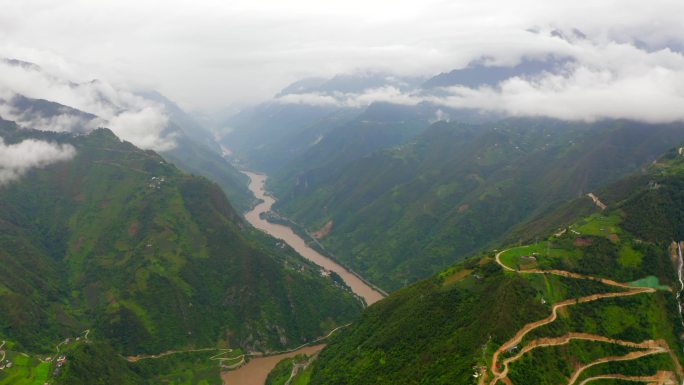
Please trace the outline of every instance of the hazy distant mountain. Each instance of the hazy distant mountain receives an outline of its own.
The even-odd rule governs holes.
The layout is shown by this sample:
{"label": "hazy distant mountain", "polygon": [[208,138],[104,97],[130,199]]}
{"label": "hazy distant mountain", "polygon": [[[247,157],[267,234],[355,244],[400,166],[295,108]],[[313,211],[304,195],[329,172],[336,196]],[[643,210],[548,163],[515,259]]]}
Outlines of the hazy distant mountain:
{"label": "hazy distant mountain", "polygon": [[474,88],[482,86],[494,86],[503,81],[515,77],[527,77],[539,75],[545,72],[554,73],[561,71],[568,60],[562,59],[549,58],[545,60],[529,59],[524,59],[519,63],[513,66],[488,65],[483,61],[477,61],[462,69],[458,69],[445,73],[439,74],[429,79],[422,84],[422,88],[426,89],[430,89],[442,87],[459,86]]}
{"label": "hazy distant mountain", "polygon": [[282,162],[272,169],[273,175],[268,185],[278,190],[275,186],[281,183],[289,184],[292,178],[312,172],[329,172],[333,169],[338,169],[353,161],[379,150],[388,148],[407,143],[426,128],[435,117],[436,108],[428,105],[412,106],[407,106],[385,103],[373,103],[364,110],[353,119],[335,126],[319,136],[318,140],[302,151],[292,154],[287,162]]}
{"label": "hazy distant mountain", "polygon": [[294,104],[286,104],[275,102],[266,102],[252,108],[244,110],[227,121],[223,126],[231,130],[225,133],[220,142],[232,152],[233,156],[245,162],[247,166],[256,170],[271,172],[275,169],[290,161],[292,157],[303,152],[316,143],[328,132],[335,127],[351,120],[359,113],[359,109],[320,105]]}
{"label": "hazy distant mountain", "polygon": [[[250,167],[272,173],[288,169],[291,162],[306,163],[310,153],[322,153],[330,149],[330,145],[334,140],[339,148],[332,148],[327,161],[337,158],[337,150],[342,148],[351,149],[364,137],[374,136],[378,138],[374,145],[372,141],[367,144],[373,149],[386,146],[377,144],[381,142],[391,145],[402,143],[413,135],[400,128],[393,132],[392,123],[420,120],[426,122],[435,117],[436,107],[430,113],[423,107],[398,106],[392,107],[387,103],[346,104],[340,99],[347,95],[357,95],[374,90],[388,88],[404,91],[416,89],[424,79],[416,77],[402,77],[373,72],[350,74],[341,74],[328,79],[316,78],[303,79],[286,87],[271,100],[240,112],[223,124],[227,128],[221,142]],[[381,138],[384,134],[363,131],[363,126],[371,124],[381,128],[387,137]],[[312,165],[321,158],[312,155]],[[359,147],[359,153],[364,154],[369,151]]]}
{"label": "hazy distant mountain", "polygon": [[[458,85],[465,87],[493,86],[513,77],[527,77],[562,71],[569,59],[550,57],[543,59],[525,59],[515,66],[491,66],[484,59],[474,62],[469,67],[437,75],[427,80],[419,77],[404,77],[378,73],[340,74],[331,78],[306,78],[287,86],[270,101],[244,110],[227,121],[221,142],[250,167],[275,174],[291,174],[318,166],[321,162],[332,163],[342,159],[351,160],[375,150],[405,143],[430,123],[440,120],[479,123],[504,118],[502,114],[450,106],[444,100],[445,88]],[[407,124],[414,125],[410,130],[405,129]]]}
{"label": "hazy distant mountain", "polygon": [[306,78],[291,84],[283,89],[276,97],[292,94],[319,93],[323,94],[344,93],[361,93],[364,91],[384,87],[394,87],[404,90],[412,89],[420,85],[425,79],[421,77],[411,77],[399,76],[378,72],[361,72],[349,74],[339,74],[329,79],[321,78]]}

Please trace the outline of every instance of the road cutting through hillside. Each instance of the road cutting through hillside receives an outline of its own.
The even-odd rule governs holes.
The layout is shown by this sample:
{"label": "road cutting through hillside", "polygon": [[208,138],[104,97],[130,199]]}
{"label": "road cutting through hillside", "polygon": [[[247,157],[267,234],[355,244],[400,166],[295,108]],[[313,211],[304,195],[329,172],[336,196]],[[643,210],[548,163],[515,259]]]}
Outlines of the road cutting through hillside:
{"label": "road cutting through hillside", "polygon": [[669,349],[664,341],[659,341],[660,344],[646,350],[631,352],[621,356],[614,356],[601,358],[579,368],[572,374],[568,385],[574,385],[584,371],[594,366],[608,362],[629,361],[638,359],[650,355],[667,353]]}
{"label": "road cutting through hillside", "polygon": [[[597,281],[610,286],[628,289],[620,292],[612,292],[589,295],[584,297],[570,299],[562,301],[552,306],[551,314],[546,318],[526,324],[514,336],[499,347],[493,354],[490,369],[493,376],[488,385],[495,385],[499,382],[509,385],[514,385],[508,376],[510,364],[518,360],[525,354],[537,348],[564,345],[573,340],[583,340],[608,343],[644,350],[633,352],[623,356],[605,357],[578,368],[569,379],[568,385],[574,385],[585,369],[608,362],[634,360],[648,355],[669,353],[675,363],[676,369],[680,378],[684,378],[684,371],[673,353],[665,341],[646,341],[639,343],[608,338],[608,337],[583,333],[569,333],[562,337],[550,338],[541,338],[531,341],[514,356],[503,360],[499,366],[499,360],[501,355],[520,344],[526,335],[538,328],[551,323],[557,319],[559,309],[566,307],[595,301],[600,299],[630,296],[647,293],[653,293],[657,290],[649,287],[635,287],[608,279],[559,270],[516,270],[504,264],[501,260],[501,256],[506,250],[497,253],[495,257],[496,261],[504,270],[524,274],[551,274],[571,278]],[[479,385],[484,385],[487,380],[486,375],[480,377]],[[657,383],[667,384],[662,381]],[[650,377],[654,378],[658,375]]]}
{"label": "road cutting through hillside", "polygon": [[197,352],[214,351],[219,351],[223,354],[232,352],[234,350],[232,349],[205,348],[200,349],[178,350],[172,350],[164,352],[158,354],[129,356],[125,358],[130,362],[136,362],[141,360],[150,359],[156,359],[176,354]]}
{"label": "road cutting through hillside", "polygon": [[626,381],[645,383],[653,385],[667,385],[676,384],[676,379],[673,378],[671,372],[660,371],[656,375],[652,376],[629,376],[618,374],[610,374],[595,376],[586,379],[582,381],[579,385],[584,385],[590,382],[605,379],[610,379]]}
{"label": "road cutting through hillside", "polygon": [[180,350],[171,350],[157,354],[129,356],[125,357],[127,361],[132,362],[148,359],[157,359],[176,354],[197,352],[218,351],[217,354],[209,358],[211,360],[223,361],[228,360],[235,360],[239,358],[244,359],[245,356],[256,357],[282,355],[297,352],[308,347],[321,345],[323,341],[327,339],[339,330],[347,327],[352,324],[348,323],[337,327],[333,329],[325,335],[314,340],[291,349],[281,351],[277,351],[265,353],[259,352],[250,352],[234,357],[221,358],[220,356],[233,352],[233,349],[209,348],[190,349]]}
{"label": "road cutting through hillside", "polygon": [[[126,361],[133,362],[150,359],[157,359],[176,354],[198,352],[218,351],[207,360],[218,361],[224,385],[262,385],[270,372],[280,360],[301,354],[314,355],[323,349],[325,340],[341,329],[349,326],[351,324],[345,324],[332,329],[329,333],[312,341],[291,349],[264,353],[260,352],[250,352],[235,356],[222,357],[233,352],[233,349],[205,348],[178,350],[171,350],[157,354],[129,356],[125,357]],[[223,361],[232,361],[226,365]],[[250,361],[245,360],[250,356]]]}

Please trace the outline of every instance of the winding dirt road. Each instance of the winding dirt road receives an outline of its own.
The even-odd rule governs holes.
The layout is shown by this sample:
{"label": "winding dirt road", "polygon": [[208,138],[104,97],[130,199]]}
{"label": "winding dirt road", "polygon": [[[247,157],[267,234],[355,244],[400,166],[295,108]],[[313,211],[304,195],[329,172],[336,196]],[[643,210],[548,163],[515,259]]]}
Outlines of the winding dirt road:
{"label": "winding dirt road", "polygon": [[130,362],[136,362],[141,360],[150,359],[156,359],[171,355],[182,353],[200,352],[207,351],[220,351],[219,355],[220,354],[230,353],[234,350],[232,349],[205,348],[200,349],[180,350],[173,350],[151,355],[143,355],[129,356],[125,358]]}
{"label": "winding dirt road", "polygon": [[650,355],[667,353],[670,349],[664,341],[660,341],[659,344],[643,351],[636,351],[620,356],[605,357],[583,366],[575,370],[570,379],[567,385],[574,385],[582,373],[586,370],[594,366],[608,362],[629,361],[641,358]]}
{"label": "winding dirt road", "polygon": [[586,379],[582,381],[579,385],[584,385],[590,382],[603,379],[613,379],[627,381],[646,383],[653,385],[674,385],[677,383],[671,372],[664,372],[662,371],[653,376],[627,376],[619,374],[609,374],[591,377]]}
{"label": "winding dirt road", "polygon": [[[675,363],[679,377],[684,379],[684,372],[678,360],[665,341],[646,341],[639,343],[613,339],[603,336],[584,333],[569,333],[562,337],[550,338],[541,338],[531,341],[514,356],[504,359],[499,365],[500,357],[503,353],[520,344],[526,335],[538,328],[553,322],[557,319],[559,309],[566,307],[608,298],[631,296],[646,293],[655,293],[655,289],[647,287],[635,287],[608,279],[579,274],[560,270],[516,270],[504,264],[500,257],[506,250],[496,253],[495,260],[505,270],[522,274],[551,274],[571,278],[597,281],[610,286],[626,289],[626,291],[602,293],[561,301],[553,306],[551,314],[546,318],[526,324],[517,333],[494,352],[491,362],[490,371],[494,375],[488,385],[495,385],[500,381],[507,385],[513,385],[512,381],[508,378],[509,366],[527,353],[537,348],[564,345],[573,340],[584,340],[598,342],[610,343],[637,349],[645,349],[640,351],[631,352],[623,356],[605,357],[578,368],[574,372],[569,380],[568,385],[574,385],[582,373],[591,367],[608,362],[634,360],[648,355],[669,353]],[[674,373],[662,372],[669,373],[668,377],[661,373],[647,378],[657,378],[661,380],[651,382],[659,384],[666,384],[665,379],[674,377]],[[590,381],[597,380],[604,377],[594,377],[584,380],[580,385]],[[481,376],[479,384],[484,385],[487,380],[485,376]],[[622,376],[618,374],[610,376]]]}

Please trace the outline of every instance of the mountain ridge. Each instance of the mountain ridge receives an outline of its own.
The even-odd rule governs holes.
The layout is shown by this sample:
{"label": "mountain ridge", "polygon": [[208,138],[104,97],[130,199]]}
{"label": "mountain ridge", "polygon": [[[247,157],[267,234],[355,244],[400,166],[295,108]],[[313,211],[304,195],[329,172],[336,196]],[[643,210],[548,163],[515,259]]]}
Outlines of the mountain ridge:
{"label": "mountain ridge", "polygon": [[669,242],[681,235],[681,226],[672,227],[670,220],[681,221],[681,184],[684,179],[684,159],[674,148],[646,168],[605,187],[601,191],[621,199],[609,200],[605,211],[593,204],[588,197],[576,198],[569,205],[589,203],[591,208],[578,213],[564,224],[566,231],[558,232],[555,224],[523,245],[515,244],[466,259],[432,277],[395,292],[365,312],[361,319],[334,339],[321,353],[308,372],[303,384],[405,384],[422,382],[476,384],[519,383],[531,384],[582,383],[600,379],[627,380],[676,384],[684,379],[681,335],[684,331],[681,310],[675,293],[681,289],[677,280],[677,246]]}

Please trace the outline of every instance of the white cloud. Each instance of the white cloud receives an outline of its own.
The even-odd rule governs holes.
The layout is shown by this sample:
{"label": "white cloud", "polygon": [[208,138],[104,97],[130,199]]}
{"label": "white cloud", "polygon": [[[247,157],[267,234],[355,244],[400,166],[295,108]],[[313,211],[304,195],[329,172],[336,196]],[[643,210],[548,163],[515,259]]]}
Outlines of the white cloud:
{"label": "white cloud", "polygon": [[77,151],[70,145],[65,145],[30,139],[14,144],[6,145],[4,139],[0,137],[0,186],[17,179],[33,168],[40,168],[56,162],[68,160],[74,157]]}
{"label": "white cloud", "polygon": [[21,110],[6,102],[14,96],[10,94],[9,99],[0,98],[0,115],[3,119],[13,121],[23,128],[33,128],[45,131],[64,132],[70,132],[89,131],[94,128],[97,128],[100,119],[91,119],[65,112],[60,114],[49,116],[43,116],[39,113],[29,110]]}
{"label": "white cloud", "polygon": [[288,94],[275,98],[274,101],[283,104],[302,104],[322,106],[355,107],[362,107],[367,106],[374,102],[384,102],[403,105],[415,105],[424,99],[412,92],[403,92],[397,88],[392,86],[384,86],[386,87],[372,88],[360,93],[344,93],[340,92],[324,93],[320,93],[316,92],[312,93]]}
{"label": "white cloud", "polygon": [[174,138],[173,134],[163,134],[164,129],[168,123],[168,118],[156,108],[152,106],[148,106],[136,111],[124,111],[109,120],[109,124],[117,135],[124,139],[128,140],[142,148],[149,148],[161,151],[169,150],[175,147]]}
{"label": "white cloud", "polygon": [[286,94],[275,99],[276,102],[284,104],[300,104],[318,106],[337,106],[341,107],[345,105],[344,101],[335,96],[322,93],[317,93]]}
{"label": "white cloud", "polygon": [[631,45],[610,43],[606,46],[588,46],[577,57],[579,62],[568,64],[566,71],[559,74],[545,74],[531,79],[513,78],[503,82],[497,87],[484,87],[477,89],[455,87],[448,90],[448,95],[441,98],[428,98],[431,102],[457,108],[470,108],[500,112],[515,116],[545,116],[562,119],[591,121],[606,118],[623,118],[655,123],[662,122],[684,121],[684,68],[684,55],[665,49],[652,52],[637,49]]}
{"label": "white cloud", "polygon": [[11,55],[43,63],[50,62],[51,68],[77,76],[84,72],[67,69],[59,59],[48,59],[50,52],[82,64],[89,76],[108,79],[114,82],[158,89],[187,108],[215,108],[233,103],[246,104],[269,98],[291,81],[311,75],[328,76],[361,68],[379,68],[402,74],[433,74],[464,66],[473,59],[488,55],[501,63],[516,62],[522,55],[571,54],[578,48],[561,39],[525,31],[531,28],[579,29],[597,41],[630,43],[638,40],[654,48],[684,43],[684,2],[677,0],[560,0],[478,1],[428,0],[420,1],[398,0],[293,0],[284,2],[273,0],[148,0],[144,1],[36,0],[0,0],[0,48]]}
{"label": "white cloud", "polygon": [[[168,124],[168,117],[163,106],[124,90],[118,89],[103,81],[84,81],[80,79],[65,78],[68,66],[61,61],[56,60],[64,70],[60,74],[51,72],[46,69],[25,68],[0,61],[0,89],[2,93],[0,103],[0,115],[17,122],[20,126],[42,130],[77,132],[88,131],[101,126],[109,128],[122,139],[127,140],[142,148],[162,151],[172,149],[175,145],[174,136],[166,132]],[[97,118],[89,118],[67,111],[54,115],[45,116],[39,111],[18,109],[10,103],[14,93],[35,99],[46,99],[96,116]]]}
{"label": "white cloud", "polygon": [[281,103],[322,104],[349,107],[367,106],[373,102],[385,102],[407,105],[415,105],[422,102],[453,108],[483,110],[515,116],[546,116],[560,119],[592,121],[605,118],[620,118],[657,123],[663,122],[684,121],[684,54],[665,48],[658,50],[640,49],[628,43],[604,42],[587,39],[563,40],[557,36],[552,38],[564,41],[567,46],[563,53],[572,57],[558,72],[550,73],[544,72],[531,77],[516,77],[505,80],[498,85],[473,88],[457,86],[435,90],[424,90],[402,91],[394,87],[385,87],[373,89],[360,93],[318,93],[286,95],[275,100]]}
{"label": "white cloud", "polygon": [[449,122],[451,118],[449,114],[445,112],[441,109],[437,109],[433,118],[429,120],[430,124],[441,121]]}

